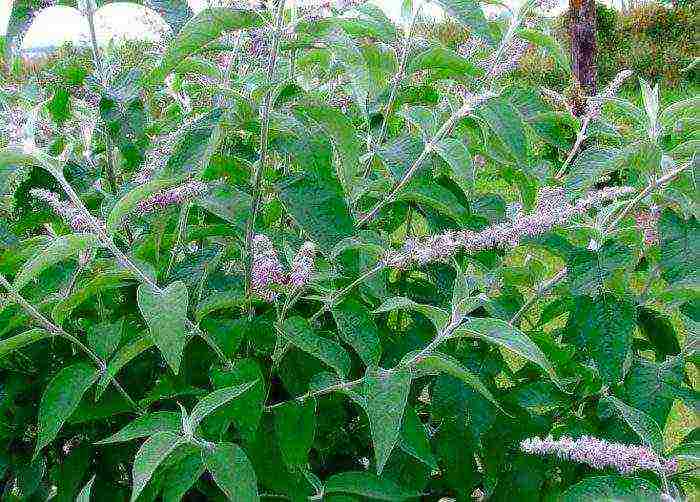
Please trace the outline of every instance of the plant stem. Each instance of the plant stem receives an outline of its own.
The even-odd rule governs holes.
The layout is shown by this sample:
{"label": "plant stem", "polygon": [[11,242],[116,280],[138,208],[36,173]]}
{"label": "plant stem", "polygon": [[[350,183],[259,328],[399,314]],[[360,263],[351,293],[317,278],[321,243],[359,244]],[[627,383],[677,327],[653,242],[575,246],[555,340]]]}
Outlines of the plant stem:
{"label": "plant stem", "polygon": [[334,306],[339,299],[352,290],[358,285],[373,276],[377,273],[385,268],[384,263],[380,262],[374,267],[369,269],[362,274],[355,280],[347,286],[337,292],[325,303],[323,307],[316,312],[309,320],[309,322],[314,322],[321,315],[330,308]]}
{"label": "plant stem", "polygon": [[285,401],[266,406],[264,410],[268,412],[276,408],[284,405],[290,402],[295,401],[302,402],[310,398],[313,398],[328,394],[340,390],[346,390],[356,386],[364,382],[364,376],[355,380],[347,382],[343,382],[326,387],[315,391],[309,392],[301,396]]}
{"label": "plant stem", "polygon": [[[420,4],[413,15],[405,36],[397,72],[394,76],[394,78],[387,103],[380,131],[374,146],[375,150],[382,144],[386,135],[390,115],[392,113],[399,87],[405,76],[406,67],[412,41],[412,36],[415,26],[422,4]],[[368,158],[364,171],[364,176],[368,177],[372,161],[374,157],[374,152]]]}
{"label": "plant stem", "polygon": [[[613,217],[614,213],[610,213],[603,221],[601,225],[604,229],[604,233],[609,233],[616,228],[619,223],[636,207],[636,205],[655,190],[671,181],[691,165],[689,163],[680,167],[653,181],[646,187],[633,199],[628,203],[620,213],[612,222],[608,223]],[[567,270],[565,266],[555,276],[538,286],[535,293],[521,308],[510,321],[514,326],[520,319],[539,298],[543,294],[552,288],[567,276]]]}
{"label": "plant stem", "polygon": [[[118,263],[130,271],[138,281],[149,286],[156,294],[163,294],[163,289],[159,287],[155,281],[145,273],[124,253],[118,248],[112,239],[89,212],[78,195],[72,187],[67,181],[61,172],[51,171],[73,204],[81,211],[88,221],[93,232],[98,236],[100,240],[115,257]],[[233,364],[225,355],[210,337],[189,319],[185,319],[186,328],[192,332],[198,334],[209,344],[226,367],[232,368]]]}
{"label": "plant stem", "polygon": [[[260,155],[253,172],[253,198],[251,208],[251,214],[246,227],[244,253],[246,288],[247,293],[250,293],[250,271],[252,260],[252,239],[257,215],[262,197],[261,189],[262,181],[262,173],[267,163],[268,157],[268,149],[270,114],[272,104],[273,90],[269,89],[266,93],[260,111],[261,125],[260,148]],[[279,46],[284,20],[283,16],[285,0],[278,0],[275,16],[275,23],[270,58],[267,69],[268,85],[273,82],[277,63]]]}
{"label": "plant stem", "polygon": [[577,153],[586,137],[586,132],[591,119],[590,115],[586,115],[582,120],[581,128],[577,134],[575,142],[566,159],[564,163],[556,174],[555,177],[558,179],[562,178],[566,172],[567,169]]}
{"label": "plant stem", "polygon": [[[107,369],[106,363],[97,354],[84,344],[76,337],[52,322],[30,303],[18,292],[12,286],[2,273],[0,275],[0,283],[8,292],[11,298],[17,303],[46,330],[54,335],[66,339],[77,347],[84,353],[89,356],[97,367],[101,374],[105,374]],[[137,413],[142,414],[145,413],[130,396],[116,379],[113,375],[110,379],[117,390]]]}
{"label": "plant stem", "polygon": [[466,115],[472,108],[470,103],[461,107],[451,115],[435,134],[425,145],[422,151],[418,157],[404,174],[401,179],[394,184],[389,193],[374,206],[373,209],[360,218],[357,224],[358,229],[362,227],[375,217],[382,208],[389,203],[394,201],[402,188],[411,180],[413,176],[423,163],[429,154],[433,152],[443,136],[449,132],[459,119]]}

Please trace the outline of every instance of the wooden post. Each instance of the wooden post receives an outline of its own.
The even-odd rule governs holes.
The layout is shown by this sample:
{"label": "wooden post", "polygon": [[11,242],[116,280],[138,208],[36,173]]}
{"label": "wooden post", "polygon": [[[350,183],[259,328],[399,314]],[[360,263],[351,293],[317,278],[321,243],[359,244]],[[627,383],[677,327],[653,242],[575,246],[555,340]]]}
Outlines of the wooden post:
{"label": "wooden post", "polygon": [[[570,0],[570,7],[569,11],[570,21],[571,57],[573,74],[586,95],[594,95],[596,91],[596,67],[595,63],[596,51],[596,5],[594,0]],[[584,110],[573,110],[578,115],[582,114]]]}

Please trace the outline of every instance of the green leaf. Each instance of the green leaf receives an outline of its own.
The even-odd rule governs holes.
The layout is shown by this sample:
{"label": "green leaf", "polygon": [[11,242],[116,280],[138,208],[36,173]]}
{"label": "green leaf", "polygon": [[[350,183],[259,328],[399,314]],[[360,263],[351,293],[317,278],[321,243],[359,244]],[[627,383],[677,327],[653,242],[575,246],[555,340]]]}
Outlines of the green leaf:
{"label": "green leaf", "polygon": [[75,502],[90,502],[91,491],[95,480],[96,475],[93,475],[85,486],[81,490],[76,497]]}
{"label": "green leaf", "polygon": [[202,207],[213,214],[233,225],[238,229],[243,230],[250,213],[252,199],[250,195],[236,188],[224,183],[217,183],[212,185],[206,195],[196,199],[195,203]]}
{"label": "green leaf", "polygon": [[634,304],[626,299],[619,299],[611,295],[603,295],[594,299],[582,297],[576,305],[576,311],[572,316],[569,329],[576,332],[571,335],[581,337],[588,352],[596,363],[603,381],[608,385],[616,385],[623,378],[623,366],[632,347],[632,339],[636,324],[636,313]]}
{"label": "green leaf", "polygon": [[572,293],[576,295],[583,295],[587,294],[592,296],[602,293],[605,289],[605,282],[615,273],[626,268],[633,258],[631,250],[623,244],[611,241],[606,243],[596,251],[580,248],[576,248],[569,256],[567,262],[568,271],[567,276]]}
{"label": "green leaf", "polygon": [[185,58],[200,51],[209,43],[217,39],[224,32],[260,26],[263,22],[263,18],[253,11],[224,8],[207,8],[186,23],[168,47],[159,66],[152,73],[151,80],[158,80],[163,78]]}
{"label": "green leaf", "polygon": [[403,309],[412,310],[420,313],[427,317],[433,324],[438,332],[445,326],[449,320],[449,313],[442,309],[430,305],[420,304],[406,297],[395,297],[385,300],[374,312],[374,314],[388,312],[398,309]]}
{"label": "green leaf", "polygon": [[642,440],[644,444],[648,446],[658,453],[663,453],[663,433],[658,423],[648,415],[641,411],[628,405],[614,396],[609,396],[604,398],[615,406],[621,417]]}
{"label": "green leaf", "polygon": [[201,453],[198,449],[192,448],[194,450],[181,459],[171,465],[165,473],[163,483],[163,502],[181,502],[187,493],[194,485],[205,471],[205,467],[203,461]]}
{"label": "green leaf", "polygon": [[165,431],[167,432],[158,432],[145,441],[136,454],[134,459],[132,471],[133,482],[131,498],[131,502],[135,502],[157,469],[175,449],[186,443],[186,439],[178,434]]}
{"label": "green leaf", "polygon": [[102,376],[97,384],[96,399],[100,398],[111,381],[125,365],[142,353],[155,345],[149,336],[143,336],[121,348],[110,361],[107,367],[107,371]]}
{"label": "green leaf", "polygon": [[402,190],[401,190],[396,198],[397,201],[413,202],[422,206],[427,206],[459,223],[466,223],[467,210],[461,205],[457,196],[448,189],[424,176],[420,176],[412,179],[410,183]]}
{"label": "green leaf", "polygon": [[410,60],[407,67],[407,75],[426,70],[437,70],[439,78],[453,78],[459,80],[464,80],[483,75],[483,71],[468,60],[450,49],[440,46],[434,46],[413,56]]}
{"label": "green leaf", "polygon": [[668,132],[674,128],[677,122],[687,118],[697,118],[700,114],[700,97],[696,96],[691,97],[691,98],[673,103],[666,108],[659,114],[658,121],[664,130]]}
{"label": "green leaf", "polygon": [[605,147],[592,147],[586,149],[576,157],[564,182],[564,186],[571,197],[579,197],[589,190],[600,181],[602,177],[614,171],[618,168],[622,154],[621,150],[615,148]]}
{"label": "green leaf", "polygon": [[307,465],[308,461],[308,455],[313,443],[316,424],[316,403],[314,399],[310,399],[303,403],[291,401],[274,409],[274,424],[275,432],[281,453],[285,463],[291,467]]}
{"label": "green leaf", "polygon": [[345,472],[333,475],[326,482],[324,486],[324,493],[329,495],[338,494],[346,494],[369,498],[371,500],[378,500],[392,502],[399,502],[420,497],[420,493],[409,491],[402,488],[397,485],[391,480],[377,476],[371,473],[362,471],[363,472]]}
{"label": "green leaf", "polygon": [[669,208],[662,213],[659,223],[659,234],[661,238],[660,247],[661,251],[660,264],[663,271],[661,276],[670,283],[676,282],[698,272],[700,268],[700,247],[698,243],[700,239],[700,226],[695,218],[684,220]]}
{"label": "green leaf", "polygon": [[312,120],[322,128],[330,139],[339,161],[338,170],[338,177],[346,193],[352,194],[354,190],[354,184],[357,177],[361,175],[360,170],[359,158],[361,150],[361,145],[353,124],[345,115],[335,108],[329,106],[310,103],[305,103],[304,106],[295,109],[296,113],[304,117],[307,121]]}
{"label": "green leaf", "polygon": [[46,338],[49,338],[55,335],[41,328],[33,328],[12,337],[6,339],[0,340],[0,360],[11,353],[24,347],[31,344]]}
{"label": "green leaf", "polygon": [[443,7],[448,14],[456,19],[462,25],[471,29],[476,34],[492,46],[494,41],[488,24],[480,4],[473,0],[438,0],[435,2]]}
{"label": "green leaf", "polygon": [[669,457],[676,458],[683,460],[687,460],[696,463],[700,463],[700,441],[691,441],[689,442],[684,442],[675,448],[669,453]]}
{"label": "green leaf", "polygon": [[532,29],[522,28],[517,31],[517,36],[523,39],[546,49],[557,62],[564,71],[570,71],[570,64],[568,56],[561,45],[554,36],[543,33]]}
{"label": "green leaf", "polygon": [[529,164],[529,147],[522,118],[515,108],[507,98],[502,96],[493,98],[482,104],[479,110],[495,135],[505,146],[515,162],[521,169]]}
{"label": "green leaf", "polygon": [[487,342],[497,344],[519,355],[541,367],[561,389],[561,384],[552,365],[538,346],[521,331],[511,326],[508,322],[494,318],[470,318],[455,331],[455,336],[476,336]]}
{"label": "green leaf", "polygon": [[187,315],[188,301],[188,293],[186,285],[182,282],[178,281],[172,283],[161,292],[154,291],[148,284],[140,284],[137,293],[137,301],[142,314],[150,330],[151,336],[174,373],[178,375],[183,352],[187,342],[187,337],[185,331],[185,323]]}
{"label": "green leaf", "polygon": [[182,421],[181,414],[177,412],[162,411],[158,411],[141,416],[135,419],[115,434],[97,442],[94,444],[107,444],[130,441],[134,439],[153,435],[159,432],[169,432],[176,433],[182,430]]}
{"label": "green leaf", "polygon": [[118,347],[121,339],[123,327],[123,318],[113,323],[106,322],[89,326],[87,330],[87,336],[88,344],[101,359],[108,359]]}
{"label": "green leaf", "polygon": [[307,320],[297,316],[288,319],[284,322],[283,331],[284,337],[295,346],[320,360],[335,370],[342,379],[347,376],[350,370],[350,359],[346,351],[340,345],[333,341],[319,336],[312,329]]}
{"label": "green leaf", "polygon": [[228,499],[234,502],[243,501],[258,501],[258,496],[256,475],[250,462],[244,451],[238,445],[227,443],[219,443],[212,451],[203,451],[203,458],[205,465],[219,487],[224,493]]}
{"label": "green leaf", "polygon": [[445,138],[436,145],[436,152],[450,167],[451,176],[454,181],[468,197],[473,193],[475,180],[475,173],[471,155],[465,144],[459,140],[451,138]]}
{"label": "green leaf", "polygon": [[193,430],[198,426],[201,421],[215,410],[241,395],[255,385],[257,381],[253,381],[242,385],[235,386],[219,389],[207,395],[196,404],[191,413],[190,418]]}
{"label": "green leaf", "polygon": [[99,245],[99,240],[97,235],[86,233],[64,235],[53,239],[51,243],[36,256],[24,265],[24,266],[16,276],[13,285],[14,289],[19,291],[38,276],[45,270],[52,266],[57,264],[70,257],[77,256],[80,252],[94,247]]}
{"label": "green leaf", "polygon": [[559,112],[540,112],[527,119],[527,123],[532,127],[539,137],[548,143],[562,150],[567,150],[571,148],[572,142],[577,126],[575,121],[570,114]]}
{"label": "green leaf", "polygon": [[106,227],[108,233],[113,234],[119,230],[121,226],[136,209],[138,203],[159,192],[177,185],[182,182],[183,178],[176,178],[174,179],[156,179],[135,187],[119,199],[113,207],[107,218]]}
{"label": "green leaf", "polygon": [[367,400],[366,410],[369,420],[376,461],[377,472],[380,476],[391,453],[399,439],[402,421],[411,385],[411,375],[410,370],[402,368],[396,370],[388,371],[382,369],[376,370],[368,368],[365,377],[364,390]]}
{"label": "green leaf", "polygon": [[332,311],[341,339],[352,347],[362,360],[366,366],[373,366],[378,364],[381,353],[381,348],[378,328],[366,307],[355,296],[348,296],[341,302],[332,307]]}
{"label": "green leaf", "polygon": [[73,293],[66,298],[56,303],[52,312],[52,316],[57,324],[61,325],[78,306],[99,293],[129,285],[133,283],[131,272],[124,270],[112,270],[101,273],[97,273],[85,284],[76,288]]}
{"label": "green leaf", "polygon": [[215,412],[212,419],[217,416],[223,416],[234,423],[244,439],[252,438],[258,429],[263,412],[263,407],[266,396],[266,391],[262,374],[258,363],[252,359],[243,359],[237,362],[232,370],[213,370],[211,379],[214,388],[224,388],[243,384],[251,381],[255,382],[252,388],[235,400],[230,402],[223,408]]}
{"label": "green leaf", "polygon": [[655,502],[660,500],[660,493],[657,487],[642,478],[626,477],[618,475],[610,475],[608,476],[594,476],[586,478],[566,490],[558,500],[562,502],[610,502],[628,500],[638,502]]}
{"label": "green leaf", "polygon": [[438,352],[434,352],[421,358],[415,365],[415,369],[422,374],[427,374],[434,375],[444,373],[456,378],[460,380],[471,387],[491,402],[497,408],[505,413],[505,412],[492,394],[479,378],[471,372],[462,366],[458,360],[446,354]]}
{"label": "green leaf", "polygon": [[35,451],[35,456],[56,437],[65,422],[76,409],[86,391],[90,388],[97,378],[98,374],[94,367],[86,363],[78,363],[61,370],[50,382],[44,392],[39,406],[37,443]]}
{"label": "green leaf", "polygon": [[280,188],[280,198],[286,210],[301,228],[305,231],[324,253],[330,254],[337,243],[353,234],[354,230],[353,222],[343,196],[343,190],[339,183],[333,178],[317,176],[307,173],[304,177]]}
{"label": "green leaf", "polygon": [[438,465],[427,437],[425,427],[421,422],[413,406],[407,405],[404,413],[399,444],[402,450],[424,463],[433,469],[437,469]]}

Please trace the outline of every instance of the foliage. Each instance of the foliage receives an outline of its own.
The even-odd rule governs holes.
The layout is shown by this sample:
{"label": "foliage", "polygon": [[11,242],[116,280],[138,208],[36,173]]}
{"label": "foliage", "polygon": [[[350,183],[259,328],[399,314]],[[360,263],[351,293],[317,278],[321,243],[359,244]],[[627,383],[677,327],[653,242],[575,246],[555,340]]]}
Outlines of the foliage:
{"label": "foliage", "polygon": [[[0,472],[4,500],[365,500],[512,499],[527,500],[682,499],[696,487],[697,428],[673,445],[663,435],[679,402],[697,410],[698,250],[697,159],[698,97],[667,104],[644,79],[634,103],[605,93],[591,99],[586,117],[572,117],[568,101],[509,75],[512,37],[523,37],[567,63],[559,45],[533,23],[527,5],[512,17],[487,22],[477,2],[444,0],[462,35],[475,32],[485,44],[473,55],[395,26],[377,8],[360,4],[344,16],[336,7],[309,12],[275,6],[257,11],[213,8],[193,17],[163,47],[123,46],[97,50],[101,65],[86,51],[66,48],[37,66],[5,68],[0,96],[2,111],[0,262]],[[528,454],[519,446],[525,438],[550,435],[556,438],[590,436],[664,459],[669,469],[616,472]]]}

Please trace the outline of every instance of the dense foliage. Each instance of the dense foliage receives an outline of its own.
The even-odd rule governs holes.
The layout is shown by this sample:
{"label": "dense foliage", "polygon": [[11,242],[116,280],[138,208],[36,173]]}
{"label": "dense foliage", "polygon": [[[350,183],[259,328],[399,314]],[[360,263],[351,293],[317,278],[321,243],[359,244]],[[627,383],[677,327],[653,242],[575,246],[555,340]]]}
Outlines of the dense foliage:
{"label": "dense foliage", "polygon": [[[445,0],[441,4],[471,35],[471,49],[456,51],[415,30],[415,14],[398,27],[368,4],[343,13],[336,5],[305,11],[276,3],[260,10],[212,8],[190,18],[163,47],[132,46],[63,51],[30,71],[15,62],[3,70],[0,166],[0,474],[4,500],[330,500],[626,500],[684,500],[697,488],[698,428],[671,440],[667,432],[678,413],[691,417],[697,406],[699,240],[697,175],[699,98],[661,106],[657,89],[623,71],[597,96],[566,96],[511,78],[525,41],[548,51],[563,70],[570,68],[565,52],[551,36],[539,31],[529,3],[512,15],[488,22],[477,2]],[[625,80],[639,82],[642,108],[614,96]],[[571,115],[573,99],[584,100],[585,115]]]}

